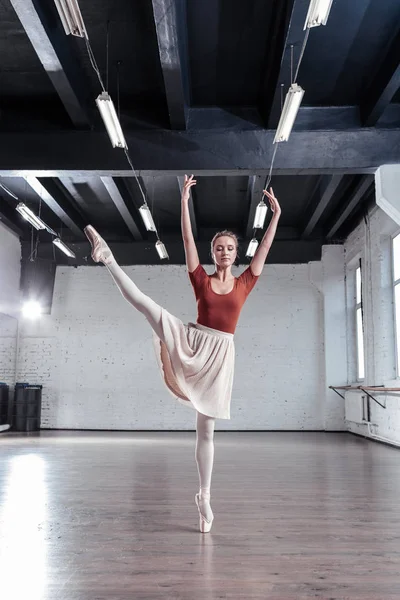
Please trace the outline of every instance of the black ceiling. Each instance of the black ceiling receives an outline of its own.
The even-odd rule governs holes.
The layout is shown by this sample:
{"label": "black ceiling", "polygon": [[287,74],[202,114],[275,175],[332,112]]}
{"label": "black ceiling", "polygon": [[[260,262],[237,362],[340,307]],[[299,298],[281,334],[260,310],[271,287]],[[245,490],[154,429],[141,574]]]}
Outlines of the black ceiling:
{"label": "black ceiling", "polygon": [[[107,90],[119,107],[121,121],[131,154],[161,237],[172,249],[180,245],[180,178],[186,172],[194,172],[199,180],[193,196],[193,222],[199,246],[207,248],[207,241],[218,228],[232,228],[246,242],[253,234],[251,221],[271,164],[274,131],[279,118],[282,90],[286,91],[291,79],[291,54],[295,70],[302,47],[308,0],[121,0],[78,0],[89,38]],[[142,199],[123,151],[112,148],[94,102],[101,90],[83,39],[65,35],[52,0],[0,0],[0,181],[33,209],[76,250],[80,261],[88,249],[82,230],[89,221],[111,242],[117,243],[124,263],[158,262],[153,235],[145,231],[138,212]],[[273,262],[296,262],[317,259],[323,243],[342,242],[373,199],[373,173],[380,164],[400,161],[400,5],[398,0],[334,0],[327,25],[311,29],[296,81],[306,90],[290,141],[279,145],[271,181],[283,210]],[[1,191],[0,212],[3,220],[20,233],[23,240],[31,240],[30,229],[14,210],[17,201]],[[40,234],[39,254],[49,255],[51,236]],[[183,252],[170,251],[172,262],[183,262]]]}

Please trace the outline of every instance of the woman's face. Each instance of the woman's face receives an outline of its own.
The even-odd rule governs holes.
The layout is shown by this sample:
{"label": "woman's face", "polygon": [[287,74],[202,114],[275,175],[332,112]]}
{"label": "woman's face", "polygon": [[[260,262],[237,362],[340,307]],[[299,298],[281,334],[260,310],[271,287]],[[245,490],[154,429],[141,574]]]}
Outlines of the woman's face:
{"label": "woman's face", "polygon": [[221,236],[216,239],[214,243],[213,250],[213,255],[214,261],[218,266],[222,268],[226,268],[233,265],[237,255],[237,250],[236,243],[234,239],[228,236]]}

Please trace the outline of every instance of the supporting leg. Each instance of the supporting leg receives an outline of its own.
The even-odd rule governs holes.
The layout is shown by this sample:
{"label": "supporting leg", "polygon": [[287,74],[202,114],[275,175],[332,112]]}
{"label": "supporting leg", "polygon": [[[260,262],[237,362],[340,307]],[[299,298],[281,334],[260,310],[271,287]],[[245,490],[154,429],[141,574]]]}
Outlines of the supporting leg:
{"label": "supporting leg", "polygon": [[214,456],[214,439],[215,419],[198,412],[197,411],[196,430],[196,446],[195,455],[198,469],[200,486],[199,499],[200,510],[207,520],[211,520],[213,516],[210,504],[211,481],[213,468]]}

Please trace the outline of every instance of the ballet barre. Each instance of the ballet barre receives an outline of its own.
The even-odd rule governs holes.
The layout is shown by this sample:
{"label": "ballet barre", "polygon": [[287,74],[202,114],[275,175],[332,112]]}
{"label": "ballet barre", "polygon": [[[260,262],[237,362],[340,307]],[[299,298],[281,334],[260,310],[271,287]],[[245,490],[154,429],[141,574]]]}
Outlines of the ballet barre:
{"label": "ballet barre", "polygon": [[400,392],[400,388],[396,387],[386,387],[381,385],[377,386],[361,386],[363,385],[355,386],[348,385],[344,386],[329,386],[329,388],[336,392],[339,396],[345,399],[345,396],[336,390],[355,391],[361,391],[365,392],[367,396],[373,400],[379,405],[386,410],[386,406],[378,401],[370,392],[370,391],[387,393]]}

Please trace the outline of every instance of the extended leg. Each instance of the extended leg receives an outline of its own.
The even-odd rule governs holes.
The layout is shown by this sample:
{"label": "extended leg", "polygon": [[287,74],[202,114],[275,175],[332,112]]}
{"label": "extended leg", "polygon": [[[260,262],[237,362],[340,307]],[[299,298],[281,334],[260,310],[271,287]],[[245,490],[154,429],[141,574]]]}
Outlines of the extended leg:
{"label": "extended leg", "polygon": [[211,482],[214,458],[214,437],[215,419],[198,412],[197,411],[196,432],[196,446],[195,455],[198,469],[200,486],[199,499],[201,513],[209,520],[212,519],[213,515],[210,505],[210,498]]}
{"label": "extended leg", "polygon": [[91,225],[85,228],[85,232],[92,246],[92,256],[96,263],[100,261],[104,263],[111,274],[123,297],[145,316],[149,323],[160,339],[164,339],[160,325],[161,321],[161,307],[149,297],[141,291],[117,263],[111,251],[106,243]]}

